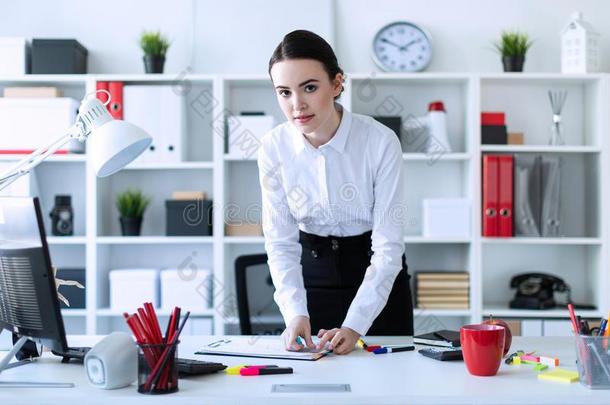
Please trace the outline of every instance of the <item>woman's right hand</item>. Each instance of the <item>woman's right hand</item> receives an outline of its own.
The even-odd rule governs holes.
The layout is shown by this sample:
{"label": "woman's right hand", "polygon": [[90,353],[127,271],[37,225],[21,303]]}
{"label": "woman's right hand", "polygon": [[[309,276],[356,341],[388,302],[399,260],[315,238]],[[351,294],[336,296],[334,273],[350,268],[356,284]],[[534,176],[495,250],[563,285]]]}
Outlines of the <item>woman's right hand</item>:
{"label": "woman's right hand", "polygon": [[[305,316],[295,316],[290,322],[282,334],[286,350],[293,351],[297,351],[301,350],[306,346],[311,349],[316,348],[311,337],[311,327],[309,318]],[[299,336],[304,339],[305,345],[304,345],[297,340]]]}

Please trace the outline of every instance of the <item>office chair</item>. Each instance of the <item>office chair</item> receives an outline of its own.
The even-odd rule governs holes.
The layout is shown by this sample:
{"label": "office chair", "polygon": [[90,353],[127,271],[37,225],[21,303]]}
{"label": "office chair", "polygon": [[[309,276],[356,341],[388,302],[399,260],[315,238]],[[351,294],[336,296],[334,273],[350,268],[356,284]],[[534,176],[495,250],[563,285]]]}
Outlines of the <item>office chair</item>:
{"label": "office chair", "polygon": [[267,335],[280,334],[283,330],[283,322],[280,311],[273,299],[274,288],[267,264],[268,258],[266,254],[239,255],[235,261],[235,277],[238,314],[241,334],[246,335],[263,334]]}

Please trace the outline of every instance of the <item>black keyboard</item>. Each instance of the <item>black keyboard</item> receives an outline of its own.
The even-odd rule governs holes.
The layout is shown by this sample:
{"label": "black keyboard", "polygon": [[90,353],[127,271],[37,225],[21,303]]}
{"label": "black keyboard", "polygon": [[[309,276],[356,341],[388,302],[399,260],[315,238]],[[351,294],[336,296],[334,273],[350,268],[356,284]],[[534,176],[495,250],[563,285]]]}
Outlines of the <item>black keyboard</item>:
{"label": "black keyboard", "polygon": [[227,366],[221,363],[210,362],[192,359],[177,358],[177,366],[180,377],[195,375],[209,374],[224,370]]}

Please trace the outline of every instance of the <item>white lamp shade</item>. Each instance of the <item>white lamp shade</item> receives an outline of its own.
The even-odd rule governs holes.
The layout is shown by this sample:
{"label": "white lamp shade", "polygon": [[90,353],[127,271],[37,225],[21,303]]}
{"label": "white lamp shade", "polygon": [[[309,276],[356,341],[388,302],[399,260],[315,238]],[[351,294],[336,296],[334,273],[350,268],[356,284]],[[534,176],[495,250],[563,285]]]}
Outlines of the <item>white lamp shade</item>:
{"label": "white lamp shade", "polygon": [[148,148],[152,141],[152,137],[139,127],[125,121],[119,120],[111,120],[94,129],[89,136],[87,142],[90,146],[91,156],[92,161],[95,172],[98,177],[105,177],[113,174],[121,169],[132,161]]}

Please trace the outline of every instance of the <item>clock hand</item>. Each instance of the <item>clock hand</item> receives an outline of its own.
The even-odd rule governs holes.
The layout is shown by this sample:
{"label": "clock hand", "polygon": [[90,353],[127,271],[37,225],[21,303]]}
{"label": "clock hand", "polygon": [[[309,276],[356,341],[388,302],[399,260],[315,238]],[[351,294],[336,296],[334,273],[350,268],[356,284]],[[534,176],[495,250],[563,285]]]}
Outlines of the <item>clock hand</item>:
{"label": "clock hand", "polygon": [[412,45],[416,43],[421,42],[421,38],[416,39],[400,47],[401,52],[402,51],[405,51]]}
{"label": "clock hand", "polygon": [[381,42],[384,42],[394,46],[398,48],[402,48],[402,47],[395,43],[385,38],[381,38]]}

